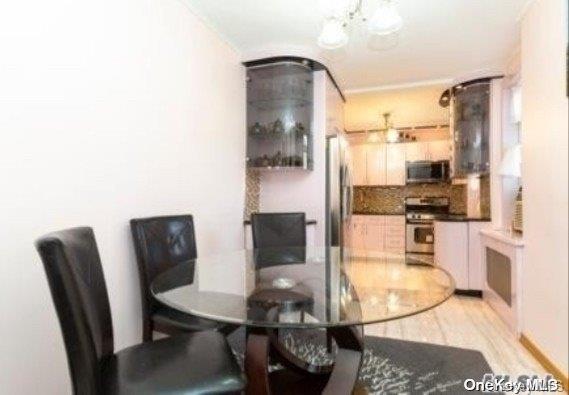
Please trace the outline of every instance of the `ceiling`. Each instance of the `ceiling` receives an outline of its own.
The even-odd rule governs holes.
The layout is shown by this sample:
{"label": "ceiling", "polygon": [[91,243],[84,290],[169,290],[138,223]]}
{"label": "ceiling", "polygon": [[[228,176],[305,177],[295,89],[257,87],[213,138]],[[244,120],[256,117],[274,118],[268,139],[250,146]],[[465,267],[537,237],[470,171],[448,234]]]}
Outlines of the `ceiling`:
{"label": "ceiling", "polygon": [[[183,0],[227,41],[241,53],[244,60],[277,55],[300,55],[319,60],[327,65],[343,90],[354,91],[396,85],[411,85],[449,82],[453,80],[501,72],[517,45],[519,36],[518,21],[527,0],[397,0],[398,8],[405,24],[398,36],[382,40],[370,40],[364,25],[353,29],[347,46],[343,49],[331,51],[320,49],[315,43],[322,25],[323,13],[321,1],[293,0]],[[377,0],[364,0],[364,3],[377,2]]]}

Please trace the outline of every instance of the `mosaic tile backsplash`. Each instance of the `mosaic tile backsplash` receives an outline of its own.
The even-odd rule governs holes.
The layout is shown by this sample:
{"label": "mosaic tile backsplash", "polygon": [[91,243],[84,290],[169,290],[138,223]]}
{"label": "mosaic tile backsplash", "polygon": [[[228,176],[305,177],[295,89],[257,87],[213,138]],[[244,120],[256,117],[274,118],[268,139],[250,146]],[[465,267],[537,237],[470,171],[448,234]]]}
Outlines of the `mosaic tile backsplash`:
{"label": "mosaic tile backsplash", "polygon": [[249,219],[251,214],[259,211],[260,199],[260,176],[259,172],[251,169],[246,169],[246,187],[245,206],[244,219]]}
{"label": "mosaic tile backsplash", "polygon": [[359,186],[354,188],[354,213],[359,214],[377,214],[381,215],[398,214],[404,214],[405,211],[404,202],[405,197],[435,197],[448,196],[450,201],[449,211],[453,214],[466,214],[466,185],[439,184],[415,184],[403,186]]}

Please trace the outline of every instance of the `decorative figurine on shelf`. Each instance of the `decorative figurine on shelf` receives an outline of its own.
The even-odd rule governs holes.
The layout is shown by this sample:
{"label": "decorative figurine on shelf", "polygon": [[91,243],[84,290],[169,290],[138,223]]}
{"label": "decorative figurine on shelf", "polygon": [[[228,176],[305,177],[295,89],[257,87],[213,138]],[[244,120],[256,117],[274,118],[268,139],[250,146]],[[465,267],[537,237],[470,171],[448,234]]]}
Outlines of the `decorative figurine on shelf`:
{"label": "decorative figurine on shelf", "polygon": [[271,166],[271,161],[269,157],[266,154],[262,156],[261,161],[261,166],[263,167],[267,167]]}
{"label": "decorative figurine on shelf", "polygon": [[291,130],[296,136],[301,136],[305,134],[306,132],[304,127],[301,122],[296,122],[294,126]]}
{"label": "decorative figurine on shelf", "polygon": [[283,122],[279,119],[277,119],[273,124],[272,133],[279,134],[285,133],[284,132],[284,127]]}
{"label": "decorative figurine on shelf", "polygon": [[281,151],[278,151],[277,154],[274,155],[272,161],[273,162],[272,165],[276,167],[282,166],[283,159]]}
{"label": "decorative figurine on shelf", "polygon": [[267,129],[258,122],[254,122],[256,123],[249,128],[249,133],[255,135],[264,133],[266,130]]}

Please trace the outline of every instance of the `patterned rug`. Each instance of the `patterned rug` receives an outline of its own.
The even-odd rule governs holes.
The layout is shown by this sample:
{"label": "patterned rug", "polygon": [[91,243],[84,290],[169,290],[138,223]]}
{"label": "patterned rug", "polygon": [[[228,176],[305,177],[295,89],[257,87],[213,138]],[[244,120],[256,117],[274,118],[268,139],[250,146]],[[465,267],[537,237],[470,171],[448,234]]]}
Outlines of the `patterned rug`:
{"label": "patterned rug", "polygon": [[[359,379],[369,394],[473,394],[464,390],[463,381],[469,377],[480,381],[485,374],[493,372],[482,354],[478,351],[453,347],[376,337],[366,335],[364,356]],[[290,351],[306,361],[322,365],[333,363],[333,355],[326,352],[324,332],[319,330],[305,331],[290,330],[281,332],[281,339]],[[239,362],[242,366],[245,337],[244,331],[240,329],[229,336],[229,341]],[[282,367],[275,365],[270,368],[276,370]]]}

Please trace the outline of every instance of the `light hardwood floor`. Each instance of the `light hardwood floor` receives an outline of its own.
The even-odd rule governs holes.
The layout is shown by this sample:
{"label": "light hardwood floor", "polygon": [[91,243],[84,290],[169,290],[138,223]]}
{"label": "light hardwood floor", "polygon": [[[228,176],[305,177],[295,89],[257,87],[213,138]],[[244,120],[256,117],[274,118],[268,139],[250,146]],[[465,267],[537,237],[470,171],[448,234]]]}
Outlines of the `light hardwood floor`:
{"label": "light hardwood floor", "polygon": [[369,325],[365,327],[365,334],[368,335],[431,343],[473,349],[482,352],[495,374],[507,374],[515,378],[520,375],[535,374],[542,376],[547,372],[540,365],[519,342],[493,310],[480,298],[460,296],[453,296],[445,303],[429,311],[413,316],[380,324]]}

